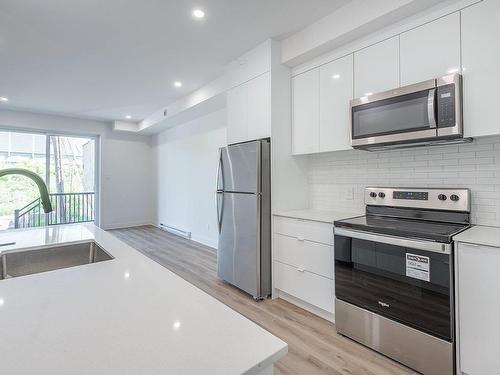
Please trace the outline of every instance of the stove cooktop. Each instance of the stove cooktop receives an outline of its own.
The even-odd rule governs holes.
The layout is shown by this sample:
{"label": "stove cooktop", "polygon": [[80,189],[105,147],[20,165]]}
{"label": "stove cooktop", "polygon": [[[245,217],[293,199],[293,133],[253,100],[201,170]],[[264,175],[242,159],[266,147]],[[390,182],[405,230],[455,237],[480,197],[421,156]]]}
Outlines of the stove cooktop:
{"label": "stove cooktop", "polygon": [[414,238],[446,243],[451,243],[453,236],[470,227],[469,224],[448,223],[414,219],[406,219],[373,215],[366,215],[343,220],[335,221],[335,227],[342,227],[367,232],[383,234],[407,238]]}

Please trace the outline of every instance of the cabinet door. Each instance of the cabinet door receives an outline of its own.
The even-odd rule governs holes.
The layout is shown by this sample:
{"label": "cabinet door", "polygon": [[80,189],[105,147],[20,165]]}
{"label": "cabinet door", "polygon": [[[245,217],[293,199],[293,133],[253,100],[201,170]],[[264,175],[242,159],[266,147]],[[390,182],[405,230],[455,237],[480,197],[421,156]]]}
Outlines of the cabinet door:
{"label": "cabinet door", "polygon": [[442,76],[448,74],[460,72],[460,16],[458,12],[421,26],[400,35],[400,42],[401,86],[407,85]]}
{"label": "cabinet door", "polygon": [[261,138],[270,137],[271,133],[271,112],[270,107],[271,97],[270,72],[269,72],[251,80],[247,83],[248,89],[248,118],[247,122],[248,128],[248,139],[252,140]]}
{"label": "cabinet door", "polygon": [[498,95],[498,84],[500,80],[500,71],[498,62],[500,61],[500,2],[496,0],[486,0],[462,10],[461,20],[462,30],[462,53],[464,100],[464,126],[465,136],[470,137],[500,134],[500,128],[496,112]]}
{"label": "cabinet door", "polygon": [[350,106],[349,102],[353,97],[353,55],[349,55],[325,65],[320,68],[320,104],[319,137],[319,152],[345,150],[350,149]]}
{"label": "cabinet door", "polygon": [[296,76],[292,78],[293,96],[293,154],[303,154],[319,152],[319,68],[317,68]]}
{"label": "cabinet door", "polygon": [[248,135],[247,126],[247,106],[248,98],[247,87],[245,84],[237,86],[228,91],[227,98],[227,139],[229,144],[247,140]]}
{"label": "cabinet door", "polygon": [[361,97],[371,93],[375,93],[388,90],[399,87],[399,36],[396,36],[354,53],[354,97]]}
{"label": "cabinet door", "polygon": [[271,40],[267,40],[228,64],[227,74],[230,87],[234,87],[242,84],[266,72],[271,70],[271,56],[272,42]]}
{"label": "cabinet door", "polygon": [[486,246],[479,246],[460,243],[458,247],[458,283],[457,287],[458,299],[458,311],[460,371],[467,374],[498,375],[500,367],[500,319],[500,302],[498,295],[500,288],[500,249]]}

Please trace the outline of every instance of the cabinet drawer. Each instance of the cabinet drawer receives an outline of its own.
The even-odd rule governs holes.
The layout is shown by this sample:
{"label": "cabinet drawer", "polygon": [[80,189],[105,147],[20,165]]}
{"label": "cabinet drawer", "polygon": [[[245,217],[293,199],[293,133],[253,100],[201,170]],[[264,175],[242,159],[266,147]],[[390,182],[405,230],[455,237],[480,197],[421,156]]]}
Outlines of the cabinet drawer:
{"label": "cabinet drawer", "polygon": [[299,239],[279,234],[275,234],[275,259],[279,261],[329,278],[333,280],[333,267],[334,261],[333,246]]}
{"label": "cabinet drawer", "polygon": [[279,217],[275,217],[274,225],[274,232],[280,234],[322,243],[330,245],[333,245],[333,224],[324,223],[312,221],[291,218]]}
{"label": "cabinet drawer", "polygon": [[280,290],[313,305],[331,313],[334,313],[334,284],[333,280],[320,276],[304,270],[275,261],[275,287]]}

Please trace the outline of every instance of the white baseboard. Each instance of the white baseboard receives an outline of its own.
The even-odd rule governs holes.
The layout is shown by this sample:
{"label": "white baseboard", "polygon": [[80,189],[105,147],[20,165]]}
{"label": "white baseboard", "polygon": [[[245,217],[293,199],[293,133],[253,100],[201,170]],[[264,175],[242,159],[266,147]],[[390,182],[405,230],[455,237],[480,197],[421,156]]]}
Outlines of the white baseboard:
{"label": "white baseboard", "polygon": [[320,317],[324,319],[334,323],[335,319],[334,313],[329,312],[317,307],[289,294],[278,289],[275,289],[275,297],[283,299]]}
{"label": "white baseboard", "polygon": [[[193,233],[192,232],[190,241],[196,242],[214,249],[217,249],[218,245],[218,243],[213,241],[213,239],[207,237],[201,236],[196,235],[198,234]],[[162,229],[161,228],[159,223],[153,223],[155,224],[150,224],[152,225],[160,229]],[[181,238],[185,238],[183,237],[181,236]]]}
{"label": "white baseboard", "polygon": [[215,243],[213,240],[202,236],[192,235],[191,240],[195,242],[199,243],[212,248],[217,249],[218,245],[216,241]]}
{"label": "white baseboard", "polygon": [[105,230],[120,229],[132,227],[145,226],[151,225],[152,226],[158,226],[152,222],[145,221],[147,222],[131,222],[117,223],[105,225],[101,226],[101,229]]}

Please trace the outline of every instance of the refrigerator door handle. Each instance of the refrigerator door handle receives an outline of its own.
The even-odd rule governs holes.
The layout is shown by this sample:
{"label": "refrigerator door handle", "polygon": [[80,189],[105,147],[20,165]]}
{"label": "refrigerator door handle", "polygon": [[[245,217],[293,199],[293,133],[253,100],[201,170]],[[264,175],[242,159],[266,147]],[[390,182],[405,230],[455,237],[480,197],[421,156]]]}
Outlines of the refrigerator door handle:
{"label": "refrigerator door handle", "polygon": [[[222,215],[224,203],[224,193],[219,191],[216,194],[216,198],[217,216],[218,228],[219,234],[221,233],[222,221]],[[221,208],[219,211],[219,196],[222,196]]]}
{"label": "refrigerator door handle", "polygon": [[220,191],[224,190],[224,187],[223,185],[220,189],[219,185],[221,173],[222,175],[222,182],[224,186],[224,184],[224,180],[222,166],[222,148],[219,148],[219,157],[217,169],[216,182],[216,191]]}

